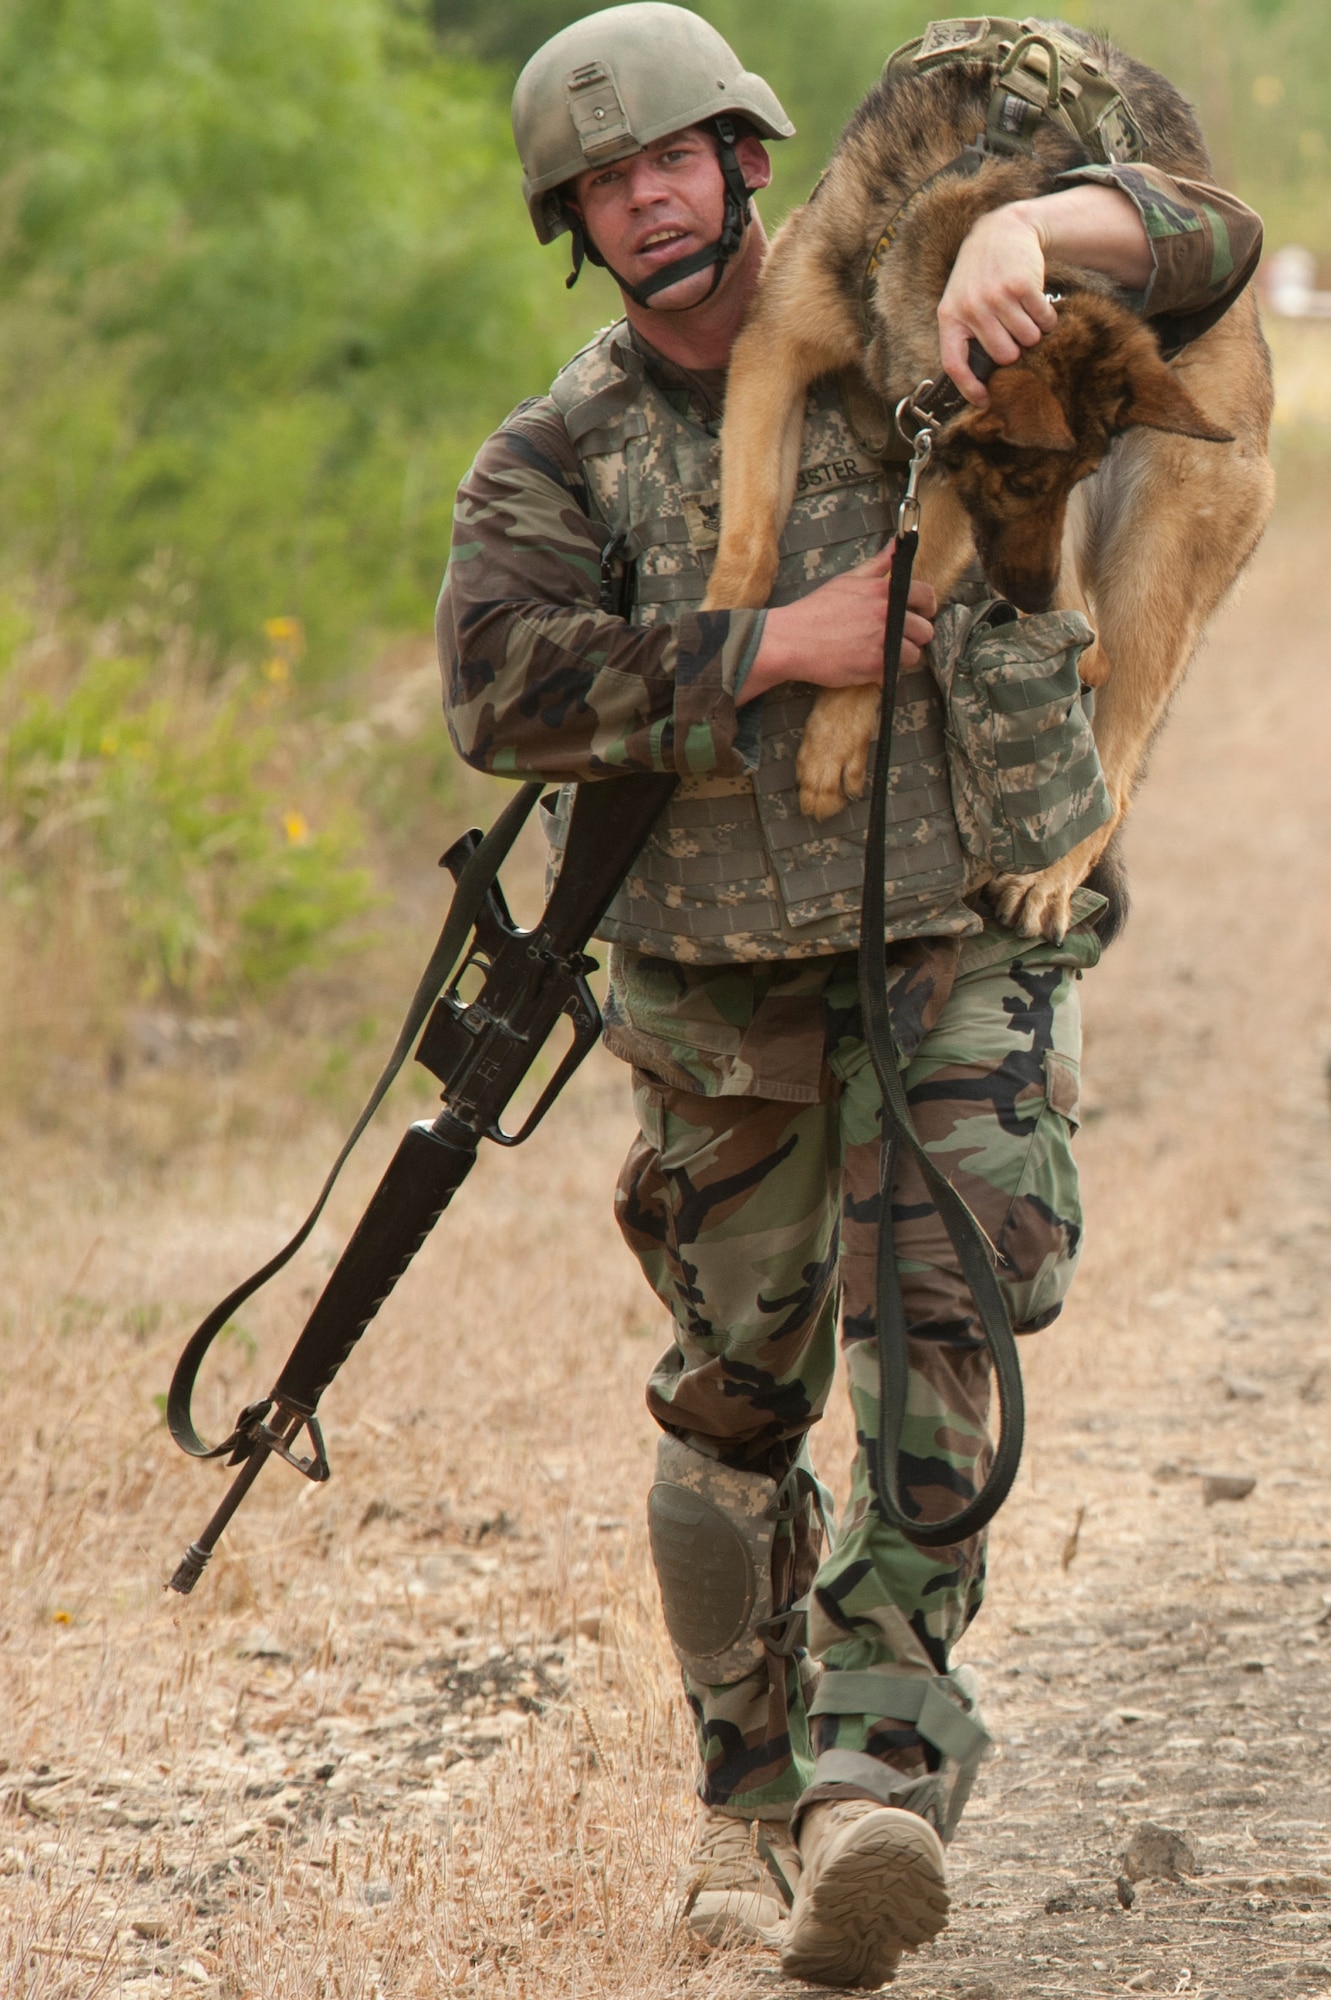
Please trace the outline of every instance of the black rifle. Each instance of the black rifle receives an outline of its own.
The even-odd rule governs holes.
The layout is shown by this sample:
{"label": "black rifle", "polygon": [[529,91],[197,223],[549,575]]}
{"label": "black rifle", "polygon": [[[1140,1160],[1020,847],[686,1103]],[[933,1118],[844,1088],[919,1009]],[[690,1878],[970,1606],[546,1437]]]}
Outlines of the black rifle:
{"label": "black rifle", "polygon": [[[540,920],[529,932],[515,927],[497,884],[498,870],[544,787],[527,783],[486,835],[470,831],[442,859],[458,884],[443,931],[420,983],[392,1055],[303,1226],[283,1250],[217,1305],[192,1336],[177,1363],[168,1398],[167,1419],[174,1440],[192,1457],[226,1457],[242,1469],[169,1581],[182,1595],[191,1592],[219,1537],[270,1456],[278,1456],[314,1482],[331,1475],[316,1412],[320,1399],[471,1169],[482,1137],[509,1147],[528,1138],[599,1035],[602,1018],[585,976],[597,966],[584,950],[678,780],[672,775],[609,778],[578,786],[559,876]],[[420,1033],[415,1057],[443,1083],[443,1112],[409,1127],[267,1398],[243,1408],[229,1437],[211,1448],[197,1435],[190,1412],[193,1389],[204,1355],[240,1305],[286,1264],[309,1236],[346,1159]],[[519,1131],[503,1128],[504,1113],[564,1015],[572,1022],[572,1042]],[[474,967],[484,980],[473,1000],[463,1000],[460,981]],[[308,1458],[294,1450],[303,1432],[310,1441]]]}

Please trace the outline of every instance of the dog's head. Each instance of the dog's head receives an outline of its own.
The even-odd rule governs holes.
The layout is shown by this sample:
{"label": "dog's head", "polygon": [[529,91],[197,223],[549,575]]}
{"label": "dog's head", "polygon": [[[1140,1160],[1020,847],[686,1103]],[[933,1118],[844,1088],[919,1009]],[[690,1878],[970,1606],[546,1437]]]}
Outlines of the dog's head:
{"label": "dog's head", "polygon": [[1098,295],[1083,292],[1059,303],[1059,326],[1013,365],[997,369],[989,382],[990,405],[962,412],[941,434],[934,455],[970,514],[982,567],[990,583],[1024,611],[1047,608],[1058,578],[1067,501],[1072,488],[1099,465],[1117,434],[1138,426],[1218,443],[1233,442],[1232,434],[1211,423],[1161,356],[1151,332],[1126,309]]}

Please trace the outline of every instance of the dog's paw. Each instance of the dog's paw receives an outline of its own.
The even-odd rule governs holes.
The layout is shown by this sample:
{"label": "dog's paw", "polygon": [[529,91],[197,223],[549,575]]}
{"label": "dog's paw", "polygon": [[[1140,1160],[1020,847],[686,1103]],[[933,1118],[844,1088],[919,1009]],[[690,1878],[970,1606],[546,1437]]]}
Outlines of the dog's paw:
{"label": "dog's paw", "polygon": [[842,811],[848,802],[863,796],[868,782],[868,744],[848,730],[819,729],[815,726],[807,732],[797,760],[796,770],[801,811],[821,823]]}
{"label": "dog's paw", "polygon": [[868,753],[869,743],[867,738],[861,738],[844,759],[841,776],[842,792],[846,800],[857,800],[863,797],[869,785]]}
{"label": "dog's paw", "polygon": [[1026,938],[1042,937],[1051,943],[1062,944],[1071,923],[1071,898],[1080,878],[1061,864],[1056,865],[1038,873],[997,875],[987,886],[985,895],[1002,923]]}
{"label": "dog's paw", "polygon": [[823,766],[809,771],[800,770],[799,779],[799,799],[801,811],[819,822],[828,820],[844,809],[848,797],[844,790],[841,767]]}
{"label": "dog's paw", "polygon": [[876,686],[822,689],[805,725],[795,768],[802,812],[822,822],[844,809],[848,801],[862,797],[868,782],[868,752],[876,723],[880,696]]}

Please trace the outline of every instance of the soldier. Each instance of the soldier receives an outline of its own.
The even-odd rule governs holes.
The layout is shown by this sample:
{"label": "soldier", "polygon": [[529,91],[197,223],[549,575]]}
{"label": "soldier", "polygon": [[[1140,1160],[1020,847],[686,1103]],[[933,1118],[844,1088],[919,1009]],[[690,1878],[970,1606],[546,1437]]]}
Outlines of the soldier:
{"label": "soldier", "polygon": [[[982,1542],[924,1551],[882,1525],[870,1463],[878,1419],[874,1269],[879,1226],[893,1227],[911,1333],[911,1377],[900,1470],[904,1504],[925,1522],[943,1519],[972,1495],[987,1463],[988,1358],[953,1248],[910,1167],[897,1167],[887,1215],[880,1183],[880,1104],[860,1025],[855,957],[867,800],[818,825],[800,815],[793,760],[814,688],[879,680],[899,467],[865,451],[835,380],[810,391],[799,484],[769,609],[700,612],[717,521],[717,440],[727,360],[760,271],[766,239],[750,198],[770,180],[766,144],[794,130],[773,93],[697,15],[676,6],[631,3],[585,17],[540,48],[517,81],[513,121],[534,228],[612,272],[625,312],[486,442],[462,485],[437,630],[451,732],[467,762],[497,774],[580,782],[627,771],[677,771],[682,782],[600,932],[612,943],[606,1042],[632,1066],[639,1131],[617,1189],[618,1222],[675,1327],[647,1391],[662,1436],[648,1519],[663,1608],[698,1734],[700,1824],[677,1909],[708,1942],[777,1941],[788,1973],[836,1985],[876,1986],[946,1922],[944,1847],[988,1738],[952,1650],[982,1600]],[[1033,1332],[1057,1317],[1076,1264],[1083,1230],[1070,1144],[1079,1105],[1078,978],[1098,959],[1101,898],[1083,889],[1063,944],[1018,938],[969,901],[947,775],[937,679],[920,665],[937,607],[925,586],[913,589],[896,726],[889,927],[894,1029],[917,1130],[989,1234],[1015,1328]],[[1004,364],[1055,323],[1042,283],[1047,254],[1102,270],[1151,314],[1193,309],[1234,289],[1260,228],[1240,202],[1139,166],[1072,172],[1057,193],[984,216],[963,245],[940,309],[943,361],[966,396],[986,400],[965,359],[971,335]],[[836,1535],[805,1445],[833,1379],[838,1311],[860,1444],[848,1506]]]}

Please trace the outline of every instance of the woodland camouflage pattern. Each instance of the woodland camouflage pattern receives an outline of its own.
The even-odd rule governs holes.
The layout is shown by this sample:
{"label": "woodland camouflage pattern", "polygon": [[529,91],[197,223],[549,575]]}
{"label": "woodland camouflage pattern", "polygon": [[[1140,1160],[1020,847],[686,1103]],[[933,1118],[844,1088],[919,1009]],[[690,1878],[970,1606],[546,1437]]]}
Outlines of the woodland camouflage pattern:
{"label": "woodland camouflage pattern", "polygon": [[1079,167],[1057,177],[1059,187],[1085,181],[1116,187],[1132,201],[1147,231],[1154,269],[1143,293],[1125,295],[1129,306],[1149,317],[1194,313],[1220,301],[1249,270],[1261,246],[1262,226],[1259,217],[1237,198],[1205,181],[1170,175],[1151,164],[1117,164]]}
{"label": "woodland camouflage pattern", "polygon": [[[622,1232],[675,1321],[676,1339],[651,1376],[647,1402],[660,1423],[731,1462],[781,1475],[824,1406],[834,1371],[838,1303],[858,1434],[876,1436],[878,1387],[874,1318],[876,1244],[881,1211],[878,1091],[861,1033],[854,956],[784,967],[693,968],[616,952],[608,1014],[610,1047],[635,1062],[635,1106],[642,1132],[622,1172],[616,1208]],[[1100,943],[1084,922],[1101,901],[1083,890],[1066,943],[1022,945],[995,925],[974,939],[923,941],[894,946],[893,1019],[916,1129],[993,1241],[1014,1326],[1031,1332],[1056,1318],[1075,1268],[1083,1229],[1070,1141],[1078,1117],[1079,971],[1097,961]],[[882,1525],[873,1504],[869,1452],[861,1450],[835,1548],[816,1569],[818,1530],[811,1504],[789,1539],[778,1575],[778,1612],[813,1584],[808,1649],[830,1671],[892,1666],[936,1676],[982,1600],[983,1542],[923,1551]],[[988,1362],[973,1306],[943,1227],[909,1163],[894,1182],[891,1207],[911,1339],[911,1385],[901,1458],[904,1505],[921,1519],[940,1519],[970,1497],[987,1465]],[[924,1770],[924,1750],[915,1730],[858,1716],[808,1715],[809,1661],[770,1653],[764,1668],[719,1688],[685,1682],[698,1728],[705,1802],[770,1817],[788,1812],[806,1785],[818,1750],[865,1749],[905,1770]]]}
{"label": "woodland camouflage pattern", "polygon": [[[784,933],[773,963],[703,963],[615,948],[606,1039],[633,1066],[641,1133],[623,1170],[617,1205],[622,1231],[675,1320],[676,1342],[655,1368],[648,1399],[658,1422],[730,1461],[783,1479],[823,1407],[832,1377],[839,1309],[859,1432],[870,1441],[878,1424],[873,1272],[880,1217],[878,1099],[860,1032],[854,954],[832,950],[801,961]],[[437,626],[450,727],[463,758],[487,772],[568,782],[637,768],[747,790],[766,737],[736,698],[761,639],[763,612],[700,612],[669,594],[671,561],[700,553],[712,523],[701,506],[689,543],[663,546],[635,623],[602,612],[598,590],[606,534],[561,411],[545,396],[520,406],[483,448],[459,491],[453,552]],[[1014,1323],[1033,1330],[1057,1315],[1080,1251],[1081,1217],[1071,1152],[1078,1084],[1077,976],[1099,956],[1088,921],[1100,900],[1080,891],[1065,944],[1022,943],[962,905],[964,936],[926,935],[894,944],[894,1022],[916,1128],[994,1240]],[[774,1573],[778,1609],[813,1587],[808,1653],[767,1651],[763,1668],[723,1687],[688,1686],[703,1758],[702,1796],[742,1814],[783,1816],[794,1806],[822,1749],[862,1750],[910,1774],[928,1761],[919,1733],[888,1718],[809,1713],[816,1657],[830,1673],[891,1665],[926,1677],[942,1673],[983,1592],[983,1546],[924,1552],[885,1531],[873,1510],[869,1453],[861,1450],[841,1539],[819,1565],[820,1525],[812,1498],[779,1537]],[[890,1196],[913,1342],[902,1486],[905,1505],[938,1519],[970,1494],[987,1461],[988,1368],[951,1248],[922,1192],[902,1171]],[[1162,316],[1198,309],[1231,290],[1260,238],[1258,219],[1228,195],[1142,167],[1082,168],[1064,177],[1118,185],[1144,216],[1156,270],[1138,308]],[[620,328],[620,345],[705,443],[717,433],[724,379],[675,369]],[[890,502],[900,469],[887,467],[879,495]]]}

